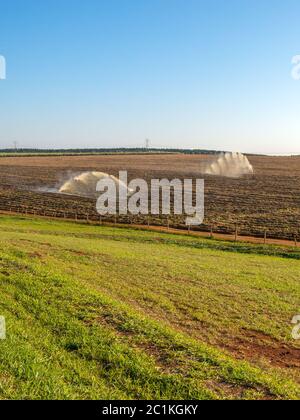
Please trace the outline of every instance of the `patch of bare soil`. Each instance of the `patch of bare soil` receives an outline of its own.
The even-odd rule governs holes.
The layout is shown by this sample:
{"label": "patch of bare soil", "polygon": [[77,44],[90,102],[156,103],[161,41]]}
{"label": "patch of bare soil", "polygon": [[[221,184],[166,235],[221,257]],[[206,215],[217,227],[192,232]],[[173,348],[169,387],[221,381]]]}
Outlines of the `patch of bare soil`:
{"label": "patch of bare soil", "polygon": [[300,350],[285,343],[280,342],[269,336],[263,333],[252,330],[243,330],[243,336],[237,337],[232,337],[230,342],[227,342],[219,345],[240,359],[246,359],[252,361],[259,361],[263,360],[268,362],[272,366],[293,369],[300,368]]}

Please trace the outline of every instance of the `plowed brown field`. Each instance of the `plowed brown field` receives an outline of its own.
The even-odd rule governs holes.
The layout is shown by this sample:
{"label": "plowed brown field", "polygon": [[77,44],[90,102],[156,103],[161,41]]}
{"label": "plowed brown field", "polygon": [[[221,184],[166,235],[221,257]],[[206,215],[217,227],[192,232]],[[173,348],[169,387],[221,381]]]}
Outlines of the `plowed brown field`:
{"label": "plowed brown field", "polygon": [[[127,170],[130,178],[142,177],[148,180],[152,178],[200,178],[203,165],[212,157],[205,155],[165,154],[149,155],[117,155],[78,156],[0,157],[0,210],[18,210],[58,216],[85,218],[88,214],[90,219],[98,219],[94,200],[44,192],[40,189],[55,188],[73,173],[89,170],[103,171],[118,176],[118,170]],[[205,176],[206,186],[205,224],[200,229],[209,230],[213,224],[214,231],[233,233],[236,223],[240,234],[262,236],[266,230],[268,237],[291,239],[300,233],[300,157],[280,157],[248,156],[254,168],[255,176],[236,179]],[[170,217],[170,225],[176,227],[184,227],[184,217]],[[166,218],[151,218],[151,224],[166,225]],[[148,223],[147,218],[135,217],[133,222]],[[127,222],[131,218],[124,217],[117,220]]]}

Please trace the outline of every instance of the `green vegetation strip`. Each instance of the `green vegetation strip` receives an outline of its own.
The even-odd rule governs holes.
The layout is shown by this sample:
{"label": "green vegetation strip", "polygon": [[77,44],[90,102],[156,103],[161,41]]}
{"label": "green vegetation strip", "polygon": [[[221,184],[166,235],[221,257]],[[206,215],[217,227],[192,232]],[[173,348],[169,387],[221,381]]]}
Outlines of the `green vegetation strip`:
{"label": "green vegetation strip", "polygon": [[[1,217],[0,222],[1,233],[0,244],[0,314],[7,318],[7,339],[0,342],[0,399],[30,398],[37,399],[58,399],[153,398],[164,399],[283,398],[296,399],[300,397],[300,385],[280,369],[256,366],[249,362],[237,360],[193,334],[188,334],[180,325],[189,316],[196,325],[199,321],[211,322],[212,331],[219,329],[210,316],[225,304],[221,297],[225,289],[237,298],[238,286],[253,306],[264,305],[271,316],[267,329],[282,339],[287,335],[285,330],[277,331],[277,327],[291,309],[299,297],[295,276],[299,266],[298,260],[290,261],[277,257],[235,254],[219,248],[231,245],[215,241],[144,232],[11,217]],[[274,292],[271,288],[261,263],[262,257],[267,265],[277,264]],[[235,325],[241,323],[241,327],[251,326],[251,315],[245,307],[244,320],[230,320],[232,313],[228,313],[228,328],[234,332]],[[211,272],[212,265],[227,261],[231,254],[237,265],[225,265],[224,270],[229,277],[223,279],[216,266],[215,274]],[[256,299],[246,277],[247,269],[256,288],[259,284],[262,292]],[[196,293],[199,306],[187,311],[191,296]],[[233,281],[228,290],[225,285],[230,277]],[[287,275],[286,283],[281,285],[281,276]],[[238,311],[244,306],[237,299]],[[214,286],[216,290],[214,297],[211,290]],[[176,287],[179,281],[184,281],[180,287]],[[157,294],[153,288],[156,280]]]}

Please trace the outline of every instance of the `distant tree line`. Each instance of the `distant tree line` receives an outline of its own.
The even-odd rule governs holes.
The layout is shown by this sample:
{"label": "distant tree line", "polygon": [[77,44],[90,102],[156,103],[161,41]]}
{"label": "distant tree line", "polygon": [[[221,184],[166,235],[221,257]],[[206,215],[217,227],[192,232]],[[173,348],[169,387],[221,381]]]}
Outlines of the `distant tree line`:
{"label": "distant tree line", "polygon": [[221,152],[216,150],[192,149],[180,149],[158,148],[101,148],[59,149],[48,149],[26,148],[21,148],[17,149],[11,148],[5,149],[0,149],[0,153],[7,154],[68,154],[85,154],[126,153],[172,153],[195,154],[214,154]]}

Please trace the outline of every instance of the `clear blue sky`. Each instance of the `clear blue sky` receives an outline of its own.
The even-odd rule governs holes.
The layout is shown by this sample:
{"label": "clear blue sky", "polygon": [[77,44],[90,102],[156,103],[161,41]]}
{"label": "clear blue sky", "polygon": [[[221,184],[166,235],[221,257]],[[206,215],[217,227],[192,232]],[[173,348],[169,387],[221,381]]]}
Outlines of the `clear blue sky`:
{"label": "clear blue sky", "polygon": [[300,153],[300,82],[291,79],[292,57],[300,53],[300,0],[43,0],[11,0],[1,2],[0,17],[0,55],[5,56],[7,63],[7,81],[0,80],[0,147],[11,146],[15,140],[22,147],[83,147],[142,146],[147,136],[156,147],[189,147],[271,153]]}

